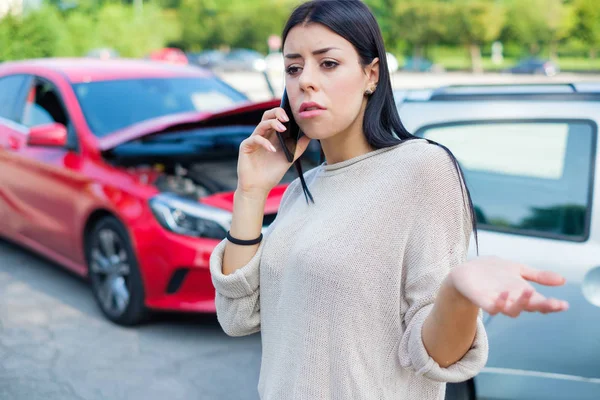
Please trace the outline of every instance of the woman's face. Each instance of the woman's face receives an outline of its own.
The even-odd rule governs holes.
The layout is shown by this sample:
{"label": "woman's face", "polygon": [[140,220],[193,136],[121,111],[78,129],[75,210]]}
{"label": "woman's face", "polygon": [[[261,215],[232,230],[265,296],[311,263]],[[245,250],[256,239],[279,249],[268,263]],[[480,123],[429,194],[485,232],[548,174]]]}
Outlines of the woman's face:
{"label": "woman's face", "polygon": [[351,43],[321,24],[312,23],[307,25],[299,25],[291,29],[286,39],[283,51],[285,59],[286,87],[293,115],[302,131],[312,139],[323,140],[345,131],[359,122],[362,129],[362,117],[366,103],[365,91],[373,87],[378,78],[378,68],[377,59],[370,65],[365,68],[361,65],[359,55]]}

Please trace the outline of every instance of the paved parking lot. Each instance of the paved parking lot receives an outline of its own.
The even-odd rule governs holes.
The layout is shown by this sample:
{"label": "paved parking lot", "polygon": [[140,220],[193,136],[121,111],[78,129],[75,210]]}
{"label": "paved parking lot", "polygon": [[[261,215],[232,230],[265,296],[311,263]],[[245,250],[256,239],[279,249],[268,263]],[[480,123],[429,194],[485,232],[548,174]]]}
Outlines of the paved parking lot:
{"label": "paved parking lot", "polygon": [[52,264],[0,239],[0,400],[138,400],[185,400],[208,399],[257,400],[256,386],[260,361],[260,337],[256,335],[240,338],[229,338],[221,330],[214,316],[159,315],[146,325],[133,329],[125,329],[107,322],[97,309],[86,283]]}

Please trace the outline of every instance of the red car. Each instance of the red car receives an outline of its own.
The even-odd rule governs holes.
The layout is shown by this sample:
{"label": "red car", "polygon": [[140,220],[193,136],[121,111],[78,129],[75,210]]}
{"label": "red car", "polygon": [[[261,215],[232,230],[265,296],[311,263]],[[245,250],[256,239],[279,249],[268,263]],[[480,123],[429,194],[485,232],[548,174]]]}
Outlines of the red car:
{"label": "red car", "polygon": [[181,50],[177,48],[163,48],[152,51],[147,58],[154,61],[158,61],[165,62],[175,64],[179,64],[183,65],[188,64],[188,59],[185,53]]}
{"label": "red car", "polygon": [[[214,292],[209,273],[209,257],[215,245],[225,237],[231,218],[233,194],[237,184],[237,154],[240,142],[251,133],[265,110],[279,105],[278,101],[255,104],[210,73],[195,67],[129,60],[45,59],[1,64],[0,70],[0,235],[39,253],[80,275],[89,277],[93,293],[102,312],[115,323],[129,325],[141,322],[151,309],[214,313]],[[291,169],[280,185],[272,190],[265,209],[265,227],[274,219],[286,183],[295,178]],[[316,165],[319,153],[307,153],[306,162]]]}

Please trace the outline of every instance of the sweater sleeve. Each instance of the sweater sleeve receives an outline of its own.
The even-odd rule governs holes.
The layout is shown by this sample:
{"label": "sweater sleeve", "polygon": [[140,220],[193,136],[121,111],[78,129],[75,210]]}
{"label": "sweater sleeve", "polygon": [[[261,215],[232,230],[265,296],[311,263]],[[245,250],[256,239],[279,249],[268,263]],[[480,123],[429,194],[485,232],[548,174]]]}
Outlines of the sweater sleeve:
{"label": "sweater sleeve", "polygon": [[264,246],[280,215],[285,212],[285,206],[298,183],[299,179],[295,179],[287,188],[282,198],[278,212],[278,216],[266,231],[256,253],[247,264],[227,276],[222,273],[223,260],[227,239],[220,242],[213,251],[210,258],[210,271],[215,292],[215,302],[218,320],[225,333],[231,336],[244,336],[260,331],[260,303],[259,299],[260,273],[260,264]]}
{"label": "sweater sleeve", "polygon": [[461,182],[452,161],[442,148],[437,147],[433,149],[427,165],[419,167],[415,196],[420,199],[406,249],[403,259],[403,281],[401,305],[403,332],[400,345],[400,360],[403,367],[412,369],[417,374],[432,380],[442,382],[458,382],[467,380],[479,373],[487,361],[488,347],[487,337],[480,312],[477,323],[476,335],[471,347],[462,359],[446,368],[442,368],[428,353],[422,341],[422,327],[432,309],[435,299],[443,281],[453,267],[463,263],[466,259],[472,228],[468,208],[468,201]]}

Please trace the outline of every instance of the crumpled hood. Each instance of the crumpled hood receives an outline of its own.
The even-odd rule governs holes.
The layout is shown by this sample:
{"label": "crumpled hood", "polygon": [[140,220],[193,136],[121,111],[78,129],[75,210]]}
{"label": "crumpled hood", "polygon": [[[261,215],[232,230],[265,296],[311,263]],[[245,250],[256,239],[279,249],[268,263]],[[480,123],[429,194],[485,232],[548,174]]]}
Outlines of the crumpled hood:
{"label": "crumpled hood", "polygon": [[276,99],[263,102],[251,103],[245,103],[240,106],[220,111],[216,113],[204,112],[197,112],[173,114],[144,121],[114,132],[104,137],[97,139],[98,143],[98,149],[103,152],[113,149],[122,144],[147,136],[172,131],[176,129],[192,127],[210,127],[240,124],[259,124],[263,113],[267,110],[279,106],[280,101]]}

